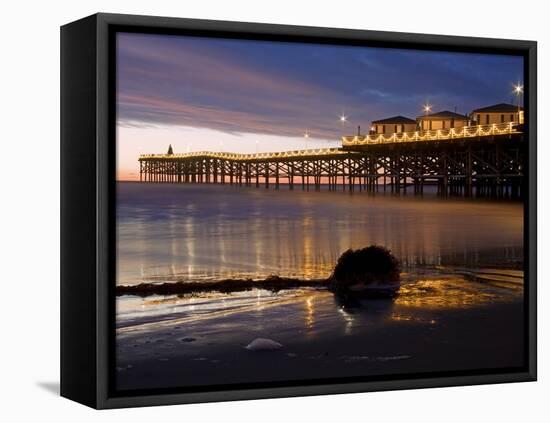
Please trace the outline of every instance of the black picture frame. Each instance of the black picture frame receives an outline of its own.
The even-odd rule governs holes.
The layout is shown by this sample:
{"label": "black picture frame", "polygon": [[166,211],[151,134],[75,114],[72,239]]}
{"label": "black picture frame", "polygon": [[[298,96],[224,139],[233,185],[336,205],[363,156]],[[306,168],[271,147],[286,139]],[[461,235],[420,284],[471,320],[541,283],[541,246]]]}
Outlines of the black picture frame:
{"label": "black picture frame", "polygon": [[[534,381],[537,373],[536,312],[536,236],[537,44],[532,41],[526,41],[339,29],[111,14],[99,13],[61,27],[61,395],[96,409],[250,399],[421,388],[511,382]],[[526,170],[528,189],[525,200],[524,226],[526,331],[527,335],[525,346],[527,361],[525,367],[500,371],[450,372],[402,377],[363,378],[355,380],[306,381],[292,384],[268,383],[262,385],[209,387],[200,391],[166,389],[152,392],[116,393],[112,387],[114,323],[115,161],[114,34],[118,31],[169,34],[184,34],[262,40],[277,40],[337,44],[522,55],[525,59],[525,104],[529,110],[525,124],[528,129],[528,166]]]}

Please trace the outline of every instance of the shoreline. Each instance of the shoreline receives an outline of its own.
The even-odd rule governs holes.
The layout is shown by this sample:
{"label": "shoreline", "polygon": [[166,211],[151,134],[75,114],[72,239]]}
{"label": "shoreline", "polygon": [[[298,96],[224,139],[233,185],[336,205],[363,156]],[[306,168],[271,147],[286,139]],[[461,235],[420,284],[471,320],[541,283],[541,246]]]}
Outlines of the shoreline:
{"label": "shoreline", "polygon": [[[190,282],[180,281],[156,283],[152,282],[146,282],[133,285],[117,285],[114,292],[117,297],[126,296],[137,296],[143,298],[156,295],[183,295],[215,293],[226,294],[249,291],[257,289],[268,291],[274,293],[285,290],[305,288],[313,288],[333,290],[337,287],[330,277],[321,279],[302,279],[273,275],[262,279],[253,279],[249,278],[243,279],[232,278],[212,281],[198,281]],[[442,268],[434,267],[418,269],[418,274],[405,271],[401,275],[401,282],[407,281],[414,274],[416,278],[424,278],[423,271],[429,270],[441,275],[451,275],[458,276],[471,281],[483,284],[496,284],[502,286],[516,286],[523,283],[523,271],[509,266],[505,268],[488,267],[475,269],[464,267],[456,267]]]}

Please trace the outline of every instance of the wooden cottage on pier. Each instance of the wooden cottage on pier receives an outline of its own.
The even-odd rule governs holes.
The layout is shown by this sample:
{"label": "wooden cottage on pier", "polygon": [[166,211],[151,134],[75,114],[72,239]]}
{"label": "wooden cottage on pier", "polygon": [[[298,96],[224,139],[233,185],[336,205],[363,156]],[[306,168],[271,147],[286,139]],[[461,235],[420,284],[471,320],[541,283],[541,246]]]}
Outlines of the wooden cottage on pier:
{"label": "wooden cottage on pier", "polygon": [[372,120],[371,131],[371,135],[391,135],[395,133],[398,134],[404,132],[412,132],[416,130],[416,121],[402,116],[395,116],[389,118],[373,121]]}
{"label": "wooden cottage on pier", "polygon": [[523,123],[523,108],[516,105],[504,103],[501,103],[481,108],[472,111],[471,118],[475,123],[477,125],[481,125],[500,124],[513,122],[516,123]]}
{"label": "wooden cottage on pier", "polygon": [[418,130],[422,131],[447,129],[456,128],[461,128],[469,125],[470,118],[467,116],[446,110],[426,115],[418,116],[416,121],[417,123]]}

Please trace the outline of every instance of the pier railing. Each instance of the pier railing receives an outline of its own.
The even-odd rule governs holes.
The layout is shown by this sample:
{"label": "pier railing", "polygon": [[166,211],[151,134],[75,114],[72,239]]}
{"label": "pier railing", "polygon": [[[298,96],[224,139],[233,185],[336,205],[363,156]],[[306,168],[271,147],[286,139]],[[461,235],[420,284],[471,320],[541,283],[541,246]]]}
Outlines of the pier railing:
{"label": "pier railing", "polygon": [[291,158],[325,156],[348,154],[348,152],[343,151],[338,148],[321,148],[317,149],[310,149],[276,152],[268,152],[243,154],[230,152],[221,152],[203,151],[183,153],[173,154],[144,154],[140,155],[140,160],[155,159],[171,159],[194,158],[201,157],[223,159],[237,161],[265,160]]}
{"label": "pier railing", "polygon": [[407,142],[428,141],[449,140],[463,138],[468,138],[519,133],[517,122],[508,122],[510,123],[468,126],[460,128],[455,128],[432,130],[397,133],[389,135],[380,134],[348,136],[342,137],[342,146],[352,146],[374,144],[397,143]]}
{"label": "pier railing", "polygon": [[[376,135],[359,135],[342,137],[342,147],[412,142],[423,141],[433,141],[459,139],[520,133],[517,122],[508,123],[471,126],[460,128],[441,129],[437,130],[406,132],[389,135],[380,134]],[[201,151],[173,154],[140,154],[140,160],[163,159],[176,159],[195,158],[199,157],[237,161],[248,161],[282,159],[297,159],[307,157],[346,155],[350,152],[338,148],[321,148],[276,152],[244,153]]]}

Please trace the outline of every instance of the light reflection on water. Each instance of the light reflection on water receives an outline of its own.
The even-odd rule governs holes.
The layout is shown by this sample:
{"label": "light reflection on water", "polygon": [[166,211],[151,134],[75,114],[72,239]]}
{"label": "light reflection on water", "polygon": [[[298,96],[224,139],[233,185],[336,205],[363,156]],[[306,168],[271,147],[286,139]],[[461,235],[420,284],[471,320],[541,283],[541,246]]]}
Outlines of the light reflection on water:
{"label": "light reflection on water", "polygon": [[230,278],[262,278],[271,274],[308,279],[325,277],[329,275],[339,255],[348,248],[357,248],[372,244],[388,246],[405,265],[437,265],[451,263],[474,267],[487,259],[508,265],[519,266],[522,255],[523,221],[522,204],[515,203],[456,200],[442,200],[432,197],[394,197],[377,195],[318,192],[293,192],[223,186],[202,186],[123,183],[117,184],[117,284],[134,284],[147,281],[182,280],[206,280]]}
{"label": "light reflection on water", "polygon": [[244,320],[237,318],[245,312],[255,324],[264,324],[264,312],[270,313],[278,308],[288,321],[288,325],[303,330],[306,336],[333,328],[335,324],[343,324],[343,334],[351,334],[357,325],[378,323],[382,320],[422,322],[428,324],[437,324],[435,320],[423,316],[419,311],[465,309],[491,304],[519,301],[523,294],[523,278],[513,277],[515,282],[504,287],[499,284],[474,282],[454,275],[435,274],[429,279],[419,279],[412,273],[403,282],[398,297],[394,300],[352,300],[338,297],[323,289],[302,289],[273,293],[262,289],[230,294],[202,294],[198,297],[188,296],[118,297],[117,302],[117,322],[119,333],[146,332],[183,325],[203,323],[222,318],[235,317],[223,321],[237,331]]}

